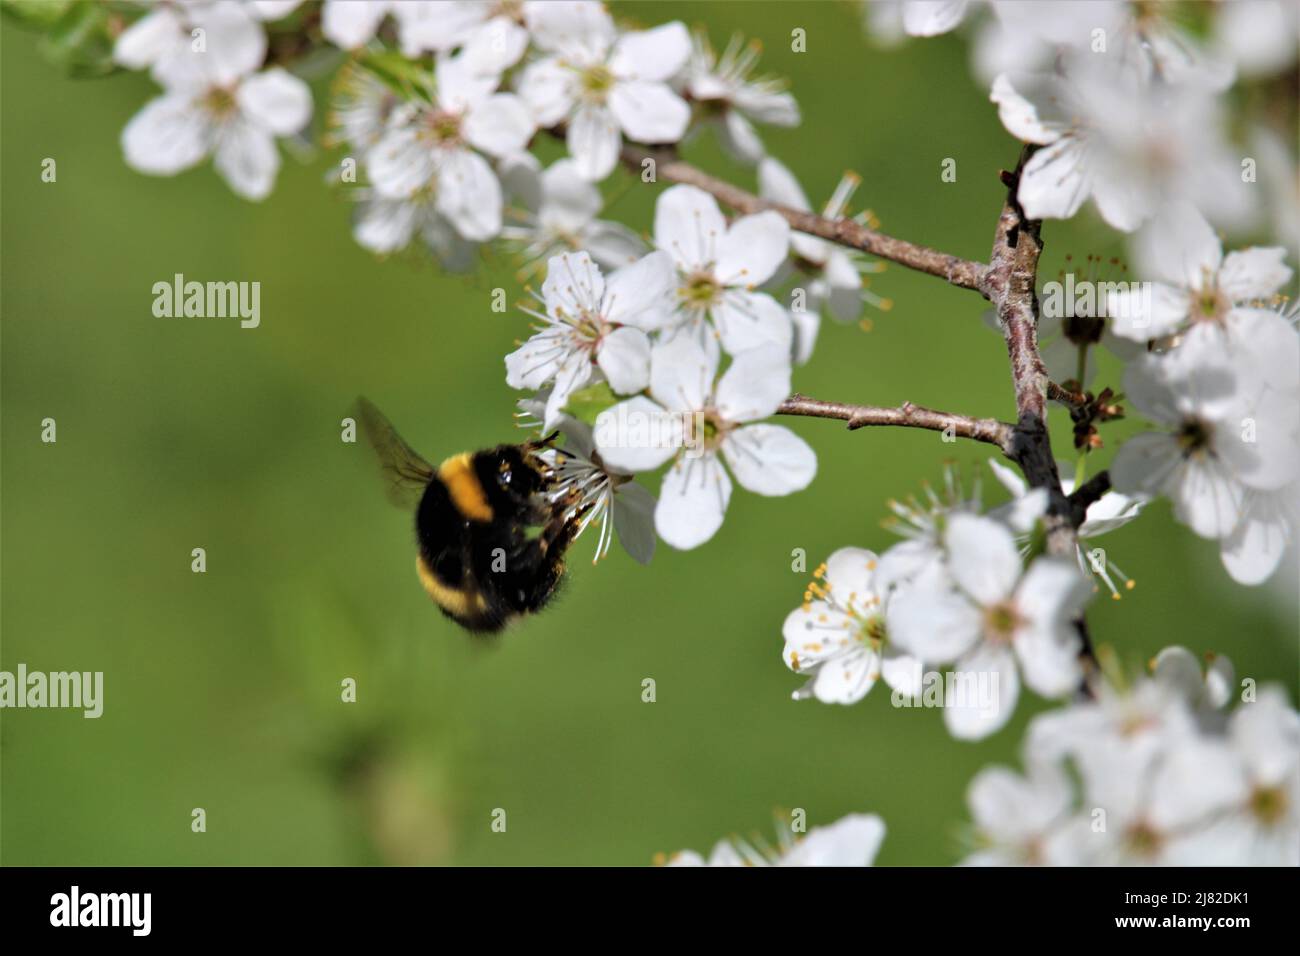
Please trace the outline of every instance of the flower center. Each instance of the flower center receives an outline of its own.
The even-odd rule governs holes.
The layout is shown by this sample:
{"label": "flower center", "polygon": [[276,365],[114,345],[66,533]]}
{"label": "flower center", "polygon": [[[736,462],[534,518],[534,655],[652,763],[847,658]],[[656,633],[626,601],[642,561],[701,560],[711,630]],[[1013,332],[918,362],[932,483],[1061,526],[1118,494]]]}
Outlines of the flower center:
{"label": "flower center", "polygon": [[579,75],[579,82],[581,91],[584,98],[591,102],[598,103],[604,102],[615,83],[615,76],[609,68],[601,63],[583,69]]}
{"label": "flower center", "polygon": [[233,91],[222,87],[213,87],[204,94],[202,102],[205,109],[218,118],[226,118],[237,111],[237,103]]}
{"label": "flower center", "polygon": [[867,616],[860,621],[857,636],[858,641],[879,650],[884,644],[887,638],[886,626],[883,615],[877,613]]}
{"label": "flower center", "polygon": [[713,451],[719,448],[726,435],[734,426],[725,420],[713,409],[706,409],[700,412],[687,414],[685,427],[688,434],[689,443],[706,451]]}
{"label": "flower center", "polygon": [[1213,433],[1211,426],[1199,419],[1187,419],[1182,424],[1176,436],[1177,441],[1185,456],[1190,456],[1206,450],[1210,447],[1212,441]]}
{"label": "flower center", "polygon": [[1257,787],[1251,795],[1249,805],[1251,813],[1263,824],[1269,826],[1275,825],[1285,818],[1288,808],[1287,794],[1281,787]]}
{"label": "flower center", "polygon": [[1232,306],[1214,283],[1213,276],[1208,275],[1196,299],[1192,317],[1194,321],[1203,321],[1218,322],[1222,320]]}
{"label": "flower center", "polygon": [[1140,822],[1129,828],[1125,835],[1125,841],[1130,849],[1135,855],[1143,857],[1153,857],[1158,853],[1163,842],[1162,835],[1146,822]]}
{"label": "flower center", "polygon": [[455,145],[461,141],[462,125],[462,119],[459,114],[444,110],[437,110],[428,118],[428,129],[436,144],[446,146]]}
{"label": "flower center", "polygon": [[703,311],[716,303],[720,296],[721,286],[710,272],[700,271],[689,274],[684,282],[678,289],[678,297],[687,309]]}
{"label": "flower center", "polygon": [[1101,341],[1105,325],[1104,319],[1099,318],[1076,316],[1067,316],[1063,322],[1063,333],[1067,340],[1076,345],[1095,344]]}
{"label": "flower center", "polygon": [[491,9],[489,19],[500,16],[521,24],[524,22],[524,15],[523,0],[498,0]]}
{"label": "flower center", "polygon": [[608,328],[608,324],[603,317],[598,314],[583,310],[571,324],[575,332],[582,340],[581,345],[594,351],[595,347],[599,344]]}
{"label": "flower center", "polygon": [[1024,622],[1013,602],[1008,601],[987,607],[984,611],[984,630],[986,637],[990,640],[1001,643],[1009,643],[1019,628]]}

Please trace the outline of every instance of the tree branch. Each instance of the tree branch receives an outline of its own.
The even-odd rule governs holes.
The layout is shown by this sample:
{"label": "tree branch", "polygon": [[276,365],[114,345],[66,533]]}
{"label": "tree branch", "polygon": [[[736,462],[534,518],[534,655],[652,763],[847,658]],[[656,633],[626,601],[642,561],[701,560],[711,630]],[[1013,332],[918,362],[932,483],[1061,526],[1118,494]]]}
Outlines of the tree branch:
{"label": "tree branch", "polygon": [[996,309],[1010,359],[1018,415],[1012,441],[1011,457],[1018,462],[1031,488],[1045,487],[1049,495],[1046,519],[1048,553],[1073,556],[1076,541],[1071,507],[1062,490],[1050,444],[1047,425],[1048,376],[1039,354],[1036,334],[1039,306],[1035,290],[1037,268],[1042,249],[1039,221],[1026,219],[1017,197],[1020,170],[1033,152],[1033,146],[1025,146],[1015,172],[1001,174],[1009,192],[998,222],[989,268],[984,275],[980,288]]}
{"label": "tree branch", "polygon": [[1072,492],[1068,499],[1074,512],[1074,523],[1076,528],[1082,524],[1088,508],[1106,494],[1111,488],[1111,481],[1108,471],[1104,470],[1095,475],[1090,479]]}
{"label": "tree branch", "polygon": [[1088,395],[1070,390],[1049,380],[1047,387],[1047,399],[1058,402],[1074,411],[1084,409],[1089,403]]}
{"label": "tree branch", "polygon": [[778,407],[777,414],[825,418],[846,421],[850,430],[871,426],[892,426],[911,427],[950,433],[956,436],[992,444],[1010,456],[1014,429],[1010,424],[991,419],[981,419],[930,409],[907,402],[897,407],[866,406],[824,401],[795,393]]}
{"label": "tree branch", "polygon": [[[1049,396],[1059,401],[1067,391],[1052,386],[1038,350],[1037,335],[1039,304],[1036,293],[1037,266],[1042,252],[1041,221],[1027,219],[1018,200],[1019,173],[1037,147],[1025,145],[1015,171],[1001,173],[1009,192],[998,222],[989,269],[984,275],[981,290],[995,306],[1009,355],[1018,416],[1009,455],[1018,463],[1030,487],[1047,489],[1048,507],[1044,519],[1047,553],[1075,560],[1078,527],[1083,516],[1065,495],[1058,474],[1047,425],[1047,403]],[[1081,642],[1080,656],[1086,670],[1081,694],[1092,696],[1088,672],[1096,670],[1095,653],[1085,617],[1081,614],[1073,621]]]}
{"label": "tree branch", "polygon": [[679,159],[672,147],[647,147],[629,144],[620,151],[623,163],[639,175],[646,159],[654,160],[656,179],[696,186],[740,213],[751,214],[771,209],[784,217],[795,230],[871,254],[921,272],[939,277],[955,286],[979,291],[987,267],[983,264],[947,254],[875,231],[851,219],[831,219],[771,202],[703,171]]}

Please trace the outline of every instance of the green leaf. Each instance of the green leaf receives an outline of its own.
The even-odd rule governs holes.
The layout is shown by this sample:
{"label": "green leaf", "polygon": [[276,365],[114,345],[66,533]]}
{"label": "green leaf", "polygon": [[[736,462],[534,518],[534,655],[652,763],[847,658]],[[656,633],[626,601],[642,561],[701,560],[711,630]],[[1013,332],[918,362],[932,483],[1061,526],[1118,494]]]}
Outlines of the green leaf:
{"label": "green leaf", "polygon": [[52,26],[41,43],[43,53],[72,76],[87,77],[107,75],[117,69],[112,59],[114,40],[110,32],[108,13],[98,4],[78,2],[72,4]]}
{"label": "green leaf", "polygon": [[0,14],[21,26],[42,31],[50,29],[67,11],[73,0],[0,0]]}
{"label": "green leaf", "polygon": [[406,99],[419,98],[431,102],[434,83],[433,74],[424,66],[392,51],[368,52],[359,57],[359,64],[396,93]]}
{"label": "green leaf", "polygon": [[589,425],[593,425],[598,415],[618,402],[618,398],[606,382],[601,382],[570,394],[565,410],[573,417]]}

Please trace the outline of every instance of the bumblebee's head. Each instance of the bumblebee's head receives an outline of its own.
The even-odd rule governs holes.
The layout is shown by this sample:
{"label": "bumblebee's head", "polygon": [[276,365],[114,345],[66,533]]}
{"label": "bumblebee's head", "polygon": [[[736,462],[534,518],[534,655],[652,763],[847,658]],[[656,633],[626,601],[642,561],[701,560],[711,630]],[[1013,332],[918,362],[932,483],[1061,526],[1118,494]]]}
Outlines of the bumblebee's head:
{"label": "bumblebee's head", "polygon": [[499,500],[522,500],[546,490],[549,484],[548,469],[530,445],[503,445],[477,453],[474,457],[475,471],[489,498]]}

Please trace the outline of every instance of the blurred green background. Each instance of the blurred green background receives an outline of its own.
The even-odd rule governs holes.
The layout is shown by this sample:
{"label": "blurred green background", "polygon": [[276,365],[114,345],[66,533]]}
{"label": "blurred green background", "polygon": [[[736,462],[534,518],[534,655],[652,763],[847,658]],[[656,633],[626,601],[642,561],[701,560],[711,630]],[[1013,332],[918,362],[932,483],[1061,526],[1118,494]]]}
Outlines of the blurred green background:
{"label": "blurred green background", "polygon": [[[789,700],[800,680],[781,664],[781,620],[799,601],[807,575],[791,572],[791,549],[806,548],[810,567],[843,544],[886,548],[885,501],[940,478],[945,460],[984,478],[986,502],[1001,501],[981,445],[943,445],[933,433],[873,429],[848,435],[830,421],[788,421],[819,450],[820,472],[809,491],[782,500],[737,493],[718,538],[693,553],[661,548],[648,569],[618,551],[593,569],[590,539],[578,542],[569,588],[553,610],[485,646],[465,638],[432,607],[414,578],[408,518],[384,503],[364,444],[342,444],[338,425],[356,394],[370,395],[428,457],[513,439],[513,393],[505,387],[502,358],[528,325],[522,313],[489,311],[492,287],[523,297],[510,263],[496,254],[470,277],[449,276],[418,256],[379,262],[350,239],[350,201],[324,183],[336,155],[287,156],[272,198],[259,205],[235,198],[208,165],[172,179],[147,178],[124,167],[118,133],[156,90],[144,74],[71,81],[39,57],[34,36],[6,24],[2,34],[3,382],[3,669],[105,671],[105,715],[94,721],[68,710],[3,712],[0,847],[5,864],[646,864],[656,852],[706,848],[728,833],[771,835],[774,809],[804,807],[813,826],[855,811],[879,812],[889,825],[880,864],[947,864],[961,858],[965,784],[983,764],[1014,761],[1025,721],[1044,704],[1027,700],[1009,727],[979,746],[950,739],[936,710],[894,710],[883,687],[852,708]],[[788,76],[805,114],[801,128],[762,133],[820,203],[847,167],[865,177],[854,207],[870,206],[888,231],[972,258],[986,258],[1001,197],[997,174],[1019,151],[967,70],[965,43],[952,36],[882,52],[863,40],[856,9],[836,3],[617,4],[616,13],[652,23],[675,15],[706,26],[718,45],[736,28],[765,42],[764,69]],[[1215,548],[1174,524],[1166,504],[1101,542],[1139,585],[1123,602],[1095,601],[1092,633],[1136,666],[1169,642],[1231,654],[1241,674],[1294,686],[1297,656],[1294,592],[1235,587],[1221,570]],[[1004,418],[1013,410],[1003,343],[982,324],[979,297],[891,266],[873,285],[897,304],[868,330],[825,324],[814,360],[794,375],[797,389],[821,397],[889,405],[903,400]],[[151,285],[179,272],[198,280],[260,280],[262,327],[243,331],[234,321],[153,318]],[[1091,213],[1045,227],[1047,276],[1067,254],[1123,254]],[[657,188],[619,176],[606,185],[615,217],[648,230]],[[752,173],[725,163],[708,137],[687,155],[752,186]],[[342,678],[358,680],[358,702],[339,702]],[[40,421],[57,419],[58,444],[40,442]],[[207,549],[208,573],[190,572],[192,548]],[[957,159],[957,183],[940,183],[943,158]],[[807,53],[790,52],[792,28],[807,30]],[[57,159],[57,183],[40,181],[43,158]],[[206,809],[207,833],[190,832],[194,807]],[[657,681],[657,703],[640,701],[645,677]],[[1068,448],[1068,419],[1057,412],[1058,448]],[[493,809],[507,810],[507,832],[491,832]],[[318,131],[326,90],[316,82]]]}

